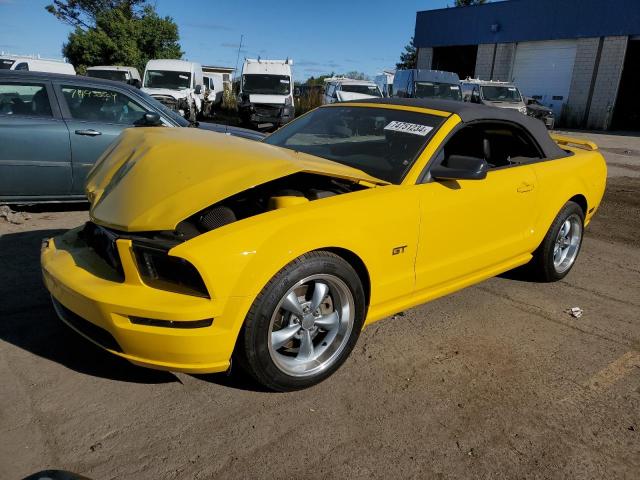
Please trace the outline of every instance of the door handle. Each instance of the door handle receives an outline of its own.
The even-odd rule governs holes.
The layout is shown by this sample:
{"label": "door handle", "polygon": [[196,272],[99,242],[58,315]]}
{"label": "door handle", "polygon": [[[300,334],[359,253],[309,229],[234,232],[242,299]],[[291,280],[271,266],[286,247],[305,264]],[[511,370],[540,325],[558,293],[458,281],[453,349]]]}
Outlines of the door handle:
{"label": "door handle", "polygon": [[101,132],[93,129],[87,129],[85,130],[75,130],[75,134],[85,136],[89,136],[93,137],[94,136],[98,136],[102,134]]}
{"label": "door handle", "polygon": [[533,190],[534,186],[535,185],[525,182],[523,182],[517,189],[518,192],[521,193],[525,193],[530,191]]}

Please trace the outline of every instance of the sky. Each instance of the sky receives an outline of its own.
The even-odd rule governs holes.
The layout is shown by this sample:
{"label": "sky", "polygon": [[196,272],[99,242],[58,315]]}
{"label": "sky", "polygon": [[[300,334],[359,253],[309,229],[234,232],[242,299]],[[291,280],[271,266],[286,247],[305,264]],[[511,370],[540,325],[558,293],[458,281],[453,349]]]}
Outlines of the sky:
{"label": "sky", "polygon": [[[416,11],[440,8],[452,4],[454,0],[325,0],[321,2],[271,0],[267,1],[251,0],[151,0],[160,15],[173,17],[179,27],[180,41],[186,59],[204,64],[235,67],[241,34],[243,38],[239,69],[244,57],[256,57],[282,59],[289,57],[294,61],[293,67],[295,80],[300,80],[326,73],[343,73],[356,70],[373,76],[385,69],[393,67],[414,32]],[[46,11],[45,7],[52,0],[0,0],[0,52],[19,54],[36,54],[49,58],[60,58],[62,45],[71,29]]]}

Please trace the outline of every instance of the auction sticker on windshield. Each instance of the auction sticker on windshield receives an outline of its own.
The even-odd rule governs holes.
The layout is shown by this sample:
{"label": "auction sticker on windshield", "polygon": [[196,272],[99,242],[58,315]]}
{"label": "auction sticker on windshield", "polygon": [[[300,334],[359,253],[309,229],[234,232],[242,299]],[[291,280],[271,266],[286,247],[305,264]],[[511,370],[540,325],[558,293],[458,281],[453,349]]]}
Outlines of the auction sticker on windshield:
{"label": "auction sticker on windshield", "polygon": [[433,130],[433,127],[425,125],[398,121],[393,121],[384,127],[384,130],[388,130],[424,136]]}

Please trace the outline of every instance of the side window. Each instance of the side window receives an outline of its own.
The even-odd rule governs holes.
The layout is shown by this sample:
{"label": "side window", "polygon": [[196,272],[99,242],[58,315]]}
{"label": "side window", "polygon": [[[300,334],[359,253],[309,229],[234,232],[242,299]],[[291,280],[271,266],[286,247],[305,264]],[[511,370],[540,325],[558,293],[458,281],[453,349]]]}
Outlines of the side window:
{"label": "side window", "polygon": [[0,115],[12,115],[41,116],[52,117],[52,112],[46,88],[44,84],[8,83],[0,83]]}
{"label": "side window", "polygon": [[80,120],[109,123],[133,125],[136,121],[140,120],[147,110],[135,102],[129,97],[117,91],[77,86],[62,86],[62,91],[72,118]]}
{"label": "side window", "polygon": [[24,62],[17,64],[14,70],[20,70],[27,71],[29,70],[28,63]]}
{"label": "side window", "polygon": [[442,165],[447,166],[448,159],[453,155],[466,156],[485,159],[491,168],[497,168],[525,163],[542,158],[538,148],[533,142],[529,135],[520,128],[512,125],[501,123],[487,123],[468,125],[456,133],[445,145],[443,151]]}

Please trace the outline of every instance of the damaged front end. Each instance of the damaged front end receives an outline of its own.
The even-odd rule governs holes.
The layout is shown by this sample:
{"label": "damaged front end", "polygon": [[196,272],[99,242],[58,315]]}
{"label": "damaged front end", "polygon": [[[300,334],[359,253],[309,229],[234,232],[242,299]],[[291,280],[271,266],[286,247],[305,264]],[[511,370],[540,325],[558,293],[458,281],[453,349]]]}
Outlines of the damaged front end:
{"label": "damaged front end", "polygon": [[[167,129],[139,128],[125,131],[112,150],[100,159],[89,175],[86,190],[91,203],[90,216],[94,223],[122,232],[178,231],[178,224],[206,210],[213,205],[222,207],[203,221],[216,225],[264,212],[270,208],[310,201],[370,186],[388,184],[354,168],[309,155],[253,141],[195,129]],[[288,191],[294,194],[281,195]]]}
{"label": "damaged front end", "polygon": [[280,103],[276,104],[261,103],[251,102],[249,96],[245,95],[241,100],[238,107],[240,117],[243,124],[252,126],[260,129],[277,128],[286,124],[295,118],[295,110],[292,104],[284,104]]}

